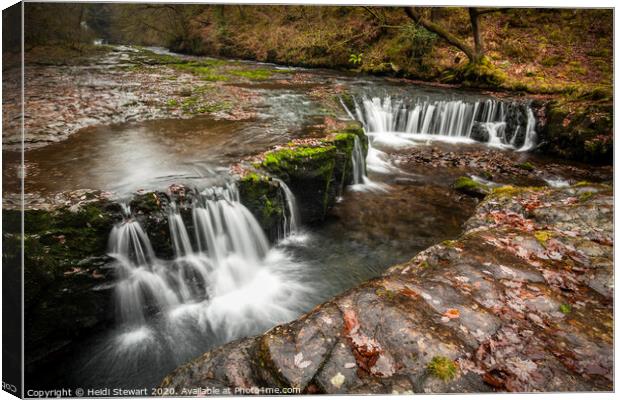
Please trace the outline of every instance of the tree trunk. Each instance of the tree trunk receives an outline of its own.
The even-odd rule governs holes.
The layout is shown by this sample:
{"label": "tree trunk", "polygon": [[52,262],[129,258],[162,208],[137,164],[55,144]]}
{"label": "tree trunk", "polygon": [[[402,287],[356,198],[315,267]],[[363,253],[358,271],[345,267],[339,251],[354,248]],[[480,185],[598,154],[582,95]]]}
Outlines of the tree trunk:
{"label": "tree trunk", "polygon": [[474,53],[475,59],[471,61],[479,62],[485,54],[483,41],[481,34],[479,24],[479,18],[480,14],[477,8],[471,6],[468,10],[469,12],[474,42]]}
{"label": "tree trunk", "polygon": [[405,12],[409,18],[421,25],[426,29],[436,34],[466,54],[471,63],[476,62],[480,59],[479,58],[474,48],[439,24],[432,21],[424,16],[417,10],[413,7],[405,7]]}

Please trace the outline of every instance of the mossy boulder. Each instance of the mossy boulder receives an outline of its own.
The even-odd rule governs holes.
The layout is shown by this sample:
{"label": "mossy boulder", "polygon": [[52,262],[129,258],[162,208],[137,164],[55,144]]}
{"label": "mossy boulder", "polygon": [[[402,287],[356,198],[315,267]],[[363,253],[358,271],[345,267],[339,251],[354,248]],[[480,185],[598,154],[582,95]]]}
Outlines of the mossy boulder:
{"label": "mossy boulder", "polygon": [[170,239],[168,220],[168,209],[170,200],[167,194],[162,192],[149,192],[136,194],[129,203],[132,214],[140,223],[144,230],[147,234],[155,252],[158,257],[166,259],[173,257],[173,252],[172,243]]}
{"label": "mossy boulder", "polygon": [[311,223],[322,221],[325,217],[329,209],[333,206],[338,195],[342,193],[345,186],[351,184],[353,175],[352,162],[352,154],[357,136],[365,158],[368,150],[368,140],[361,126],[357,124],[352,124],[332,133],[322,140],[313,141],[291,142],[286,146],[263,154],[259,162],[255,163],[255,167],[264,171],[268,174],[283,180],[295,194],[301,215],[302,222]]}
{"label": "mossy boulder", "polygon": [[489,187],[472,179],[473,178],[463,176],[456,179],[453,185],[454,189],[469,196],[471,196],[482,199],[491,192]]}
{"label": "mossy boulder", "polygon": [[567,159],[600,164],[611,164],[613,160],[613,104],[609,102],[595,102],[567,101],[550,101],[544,109],[546,116],[546,122],[540,131],[540,142],[539,151]]}
{"label": "mossy boulder", "polygon": [[332,144],[325,143],[317,146],[291,146],[267,153],[259,167],[285,181],[297,198],[302,220],[306,222],[313,222],[323,220],[328,210],[335,200],[337,187],[335,182],[336,174],[336,161],[338,157],[337,147]]}
{"label": "mossy boulder", "polygon": [[287,211],[282,191],[278,182],[274,180],[270,177],[256,172],[249,172],[239,179],[238,185],[241,202],[247,207],[257,220],[271,241],[275,240],[279,235],[279,231],[282,225],[283,217]]}
{"label": "mossy boulder", "polygon": [[505,73],[494,65],[486,56],[475,62],[470,62],[445,73],[443,80],[447,82],[461,83],[466,86],[496,88],[501,86],[506,79]]}
{"label": "mossy boulder", "polygon": [[105,266],[108,260],[106,253],[108,235],[115,222],[121,218],[120,207],[107,200],[101,200],[77,206],[65,207],[54,210],[24,210],[24,235],[22,240],[20,219],[22,215],[20,210],[3,210],[4,227],[3,232],[3,264],[9,268],[20,268],[22,242],[24,247],[24,295],[26,363],[28,368],[54,351],[61,350],[75,339],[104,326],[111,322],[113,315],[110,301],[113,272]]}

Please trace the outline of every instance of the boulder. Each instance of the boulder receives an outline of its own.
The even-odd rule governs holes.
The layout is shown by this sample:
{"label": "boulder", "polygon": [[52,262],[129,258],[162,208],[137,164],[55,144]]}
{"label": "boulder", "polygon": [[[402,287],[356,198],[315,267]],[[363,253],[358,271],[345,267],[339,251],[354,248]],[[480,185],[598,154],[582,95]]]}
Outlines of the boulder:
{"label": "boulder", "polygon": [[477,141],[485,143],[489,141],[490,137],[490,135],[487,129],[482,123],[477,122],[473,124],[472,131],[471,130],[470,138]]}
{"label": "boulder", "polygon": [[552,101],[547,103],[545,107],[541,109],[540,113],[544,113],[544,118],[538,118],[545,121],[539,134],[540,145],[539,151],[559,157],[578,161],[582,161],[599,164],[613,164],[613,103],[609,101]]}

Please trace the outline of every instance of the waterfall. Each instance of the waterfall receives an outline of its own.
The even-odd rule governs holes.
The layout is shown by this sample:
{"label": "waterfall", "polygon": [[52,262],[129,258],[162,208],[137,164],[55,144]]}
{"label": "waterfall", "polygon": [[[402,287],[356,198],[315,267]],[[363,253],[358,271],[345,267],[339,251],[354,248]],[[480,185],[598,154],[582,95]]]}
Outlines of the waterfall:
{"label": "waterfall", "polygon": [[288,237],[297,235],[299,232],[300,217],[295,196],[285,182],[277,178],[273,178],[279,185],[283,193],[287,208],[283,216],[282,232],[280,239],[285,239]]}
{"label": "waterfall", "polygon": [[536,124],[536,120],[534,116],[533,111],[528,106],[527,113],[527,121],[525,137],[523,146],[518,151],[525,151],[530,150],[535,147],[537,137],[535,129]]}
{"label": "waterfall", "polygon": [[239,192],[235,185],[228,185],[224,188],[218,187],[206,189],[199,200],[193,206],[193,218],[199,252],[207,253],[215,262],[220,262],[230,255],[234,254],[252,262],[256,262],[264,258],[269,248],[267,240],[259,224],[249,210],[239,202]]}
{"label": "waterfall", "polygon": [[365,166],[365,162],[362,147],[358,136],[355,134],[354,140],[354,144],[352,154],[352,169],[353,175],[352,184],[362,184],[365,176],[366,176]]}
{"label": "waterfall", "polygon": [[[169,285],[167,281],[166,271],[158,263],[148,237],[138,222],[129,216],[125,220],[118,224],[112,229],[109,240],[109,255],[115,259],[119,278],[115,291],[118,318],[124,323],[140,323],[145,321],[145,309],[149,306],[155,306],[161,309],[177,304],[179,299]],[[128,206],[123,210],[130,214]]]}
{"label": "waterfall", "polygon": [[170,211],[168,219],[169,223],[170,234],[172,241],[175,256],[178,258],[186,256],[192,253],[192,248],[189,236],[186,229],[180,214],[174,202],[170,206]]}
{"label": "waterfall", "polygon": [[[109,241],[109,254],[114,258],[118,277],[116,288],[116,307],[121,325],[144,327],[154,314],[168,315],[171,326],[178,328],[178,324],[187,324],[221,334],[228,338],[250,331],[252,327],[284,321],[295,316],[304,296],[308,295],[309,286],[299,283],[299,266],[280,250],[271,249],[262,229],[252,214],[240,201],[237,187],[231,183],[225,186],[208,188],[197,194],[185,221],[175,202],[170,205],[168,216],[170,238],[174,254],[174,260],[162,260],[156,256],[148,236],[127,205],[123,209],[124,219],[111,230]],[[287,230],[291,234],[299,230],[297,210],[294,197],[286,185],[281,183],[289,208]],[[192,222],[192,230],[187,230],[187,222]]]}
{"label": "waterfall", "polygon": [[432,100],[428,98],[417,98],[407,101],[386,96],[382,98],[363,96],[360,102],[355,101],[356,108],[355,115],[365,125],[368,135],[374,137],[374,142],[380,143],[393,147],[405,147],[414,145],[416,140],[442,140],[450,142],[470,142],[474,140],[486,142],[492,146],[528,150],[534,147],[536,138],[534,116],[530,107],[526,106],[527,125],[524,139],[518,136],[523,105],[515,102],[507,102],[491,99],[471,101],[459,100]]}

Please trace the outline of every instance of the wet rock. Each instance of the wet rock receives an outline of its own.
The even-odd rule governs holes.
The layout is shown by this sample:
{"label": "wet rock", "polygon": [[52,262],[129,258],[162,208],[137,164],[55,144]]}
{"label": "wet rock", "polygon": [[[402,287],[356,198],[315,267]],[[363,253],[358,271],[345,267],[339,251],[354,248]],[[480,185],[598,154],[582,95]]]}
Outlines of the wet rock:
{"label": "wet rock", "polygon": [[[323,220],[330,208],[334,206],[337,196],[343,191],[344,187],[352,182],[352,154],[355,138],[359,139],[365,156],[368,148],[368,140],[359,123],[351,123],[338,131],[330,134],[323,139],[299,139],[258,156],[254,162],[254,167],[267,175],[279,178],[287,184],[296,197],[303,223],[315,223]],[[258,216],[264,214],[264,210],[259,212]]]}
{"label": "wet rock", "polygon": [[241,202],[246,206],[255,217],[271,241],[278,239],[281,235],[281,230],[284,217],[287,214],[286,203],[283,192],[278,182],[274,180],[270,177],[257,172],[245,171],[241,171],[244,175],[239,179],[238,184]]}
{"label": "wet rock", "polygon": [[93,332],[110,323],[114,315],[110,301],[114,273],[108,268],[107,237],[112,225],[121,218],[120,209],[108,199],[96,199],[80,200],[75,204],[52,210],[27,209],[24,213],[24,234],[22,243],[20,234],[22,213],[18,210],[3,209],[4,231],[3,265],[17,267],[21,264],[20,250],[23,242],[24,250],[24,284],[27,288],[24,300],[25,328],[26,365],[29,369],[53,352],[60,351],[81,336]]}
{"label": "wet rock", "polygon": [[483,124],[479,123],[475,123],[472,128],[470,138],[477,141],[485,143],[489,141],[490,137],[489,133],[487,129]]}
{"label": "wet rock", "polygon": [[[234,388],[239,385],[237,376],[245,376],[258,386],[297,387],[307,393],[369,393],[612,390],[613,300],[611,267],[613,258],[612,192],[610,187],[600,185],[589,189],[594,194],[584,202],[577,200],[578,188],[552,189],[515,188],[491,193],[479,206],[460,239],[436,245],[420,253],[409,262],[391,268],[382,277],[371,280],[317,307],[296,321],[276,327],[262,335],[229,344],[212,351],[171,373],[162,383],[162,387],[184,388],[211,385]],[[221,373],[233,369],[234,375]]]}
{"label": "wet rock", "polygon": [[476,181],[469,177],[459,177],[453,184],[454,189],[467,195],[479,198],[483,198],[490,193],[490,188],[483,184]]}
{"label": "wet rock", "polygon": [[613,160],[613,104],[608,101],[575,101],[571,102],[563,101],[553,101],[548,103],[544,109],[545,117],[545,124],[540,133],[540,139],[541,143],[539,151],[565,158],[599,164],[611,164]]}

